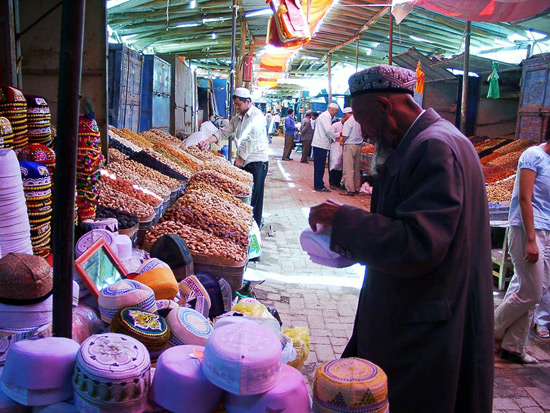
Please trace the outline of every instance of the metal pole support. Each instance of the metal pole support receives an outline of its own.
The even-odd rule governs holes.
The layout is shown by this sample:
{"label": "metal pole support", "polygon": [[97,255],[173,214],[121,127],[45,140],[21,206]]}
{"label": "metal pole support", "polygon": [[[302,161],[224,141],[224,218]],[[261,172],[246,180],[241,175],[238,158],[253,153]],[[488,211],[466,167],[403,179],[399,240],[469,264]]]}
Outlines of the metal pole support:
{"label": "metal pole support", "polygon": [[72,291],[74,256],[74,214],[79,114],[79,101],[81,82],[85,4],[85,0],[63,1],[62,12],[61,39],[59,73],[58,100],[58,116],[57,120],[58,130],[56,145],[56,160],[58,173],[54,176],[54,192],[55,202],[53,226],[53,258],[54,278],[53,301],[53,336],[72,338]]}

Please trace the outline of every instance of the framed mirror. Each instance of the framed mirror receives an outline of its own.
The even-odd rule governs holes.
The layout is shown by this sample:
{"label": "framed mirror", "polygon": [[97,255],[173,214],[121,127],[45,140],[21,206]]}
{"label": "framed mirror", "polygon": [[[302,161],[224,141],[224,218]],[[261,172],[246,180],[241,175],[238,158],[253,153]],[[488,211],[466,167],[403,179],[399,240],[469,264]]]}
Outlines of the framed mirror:
{"label": "framed mirror", "polygon": [[97,300],[101,289],[125,278],[128,273],[109,246],[105,242],[103,238],[100,238],[82,255],[75,260],[75,268],[76,272],[92,296]]}

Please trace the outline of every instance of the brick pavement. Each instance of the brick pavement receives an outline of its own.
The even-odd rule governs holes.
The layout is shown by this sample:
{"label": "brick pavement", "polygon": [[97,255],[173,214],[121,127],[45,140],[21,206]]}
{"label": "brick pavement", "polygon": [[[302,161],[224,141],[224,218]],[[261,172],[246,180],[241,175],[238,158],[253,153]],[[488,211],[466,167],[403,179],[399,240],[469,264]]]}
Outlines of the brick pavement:
{"label": "brick pavement", "polygon": [[[300,164],[299,154],[293,153],[294,161],[281,162],[283,137],[274,137],[271,147],[274,155],[270,157],[270,174],[267,179],[264,206],[264,227],[262,231],[262,259],[258,262],[249,264],[250,270],[260,270],[267,278],[266,282],[256,288],[257,298],[268,306],[277,308],[286,328],[305,325],[309,328],[311,340],[311,353],[302,371],[307,378],[310,391],[315,369],[323,362],[340,357],[351,334],[360,288],[365,268],[359,265],[342,269],[333,269],[314,264],[300,248],[298,238],[301,231],[307,227],[307,218],[310,207],[322,202],[328,198],[367,209],[370,204],[370,196],[350,197],[342,196],[338,190],[328,193],[313,192],[313,164]],[[519,366],[495,358],[494,412],[550,412],[550,342],[531,336],[527,350],[541,361],[538,366]],[[502,293],[495,298],[495,304],[499,304]],[[329,177],[325,174],[326,183]]]}

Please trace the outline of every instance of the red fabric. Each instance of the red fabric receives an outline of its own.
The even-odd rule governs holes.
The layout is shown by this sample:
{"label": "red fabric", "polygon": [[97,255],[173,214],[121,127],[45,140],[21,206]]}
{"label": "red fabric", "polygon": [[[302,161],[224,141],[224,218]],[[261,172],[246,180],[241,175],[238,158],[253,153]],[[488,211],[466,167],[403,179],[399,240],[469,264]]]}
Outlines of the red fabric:
{"label": "red fabric", "polygon": [[414,0],[414,5],[421,7],[455,18],[465,20],[485,22],[511,22],[525,19],[550,10],[550,2],[546,0]]}

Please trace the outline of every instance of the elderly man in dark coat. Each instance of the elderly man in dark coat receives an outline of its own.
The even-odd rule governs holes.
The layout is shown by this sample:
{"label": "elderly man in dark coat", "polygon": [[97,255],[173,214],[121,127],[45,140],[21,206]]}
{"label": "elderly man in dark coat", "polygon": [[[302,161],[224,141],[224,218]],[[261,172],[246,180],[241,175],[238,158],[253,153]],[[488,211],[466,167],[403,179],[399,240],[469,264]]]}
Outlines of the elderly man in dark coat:
{"label": "elderly man in dark coat", "polygon": [[368,267],[361,293],[352,336],[342,357],[361,357],[376,363],[387,373],[391,413],[425,412],[458,413],[492,412],[493,376],[493,307],[488,210],[483,176],[478,157],[471,143],[450,123],[442,118],[432,109],[424,111],[412,99],[415,81],[414,71],[390,66],[377,66],[355,74],[349,80],[353,111],[363,130],[376,143],[375,166],[377,174],[370,212],[351,206],[342,206],[330,201],[312,208],[309,225],[332,226],[331,249]]}

